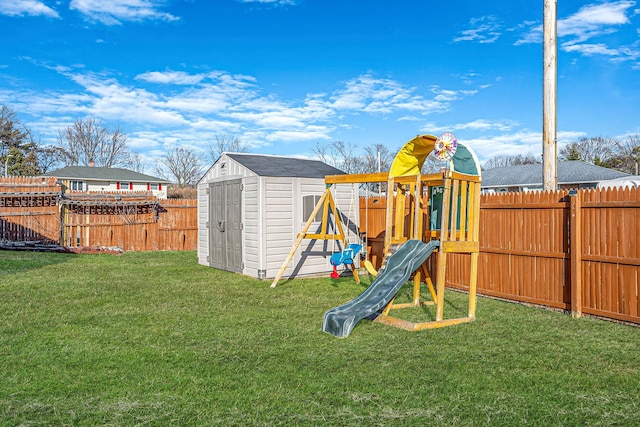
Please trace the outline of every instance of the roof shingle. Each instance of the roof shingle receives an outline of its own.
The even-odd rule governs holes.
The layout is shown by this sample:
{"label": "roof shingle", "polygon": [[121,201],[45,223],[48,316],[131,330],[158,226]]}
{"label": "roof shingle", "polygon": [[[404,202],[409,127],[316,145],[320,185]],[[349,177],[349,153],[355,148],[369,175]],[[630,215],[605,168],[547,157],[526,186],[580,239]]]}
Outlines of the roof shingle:
{"label": "roof shingle", "polygon": [[153,182],[165,183],[169,183],[169,180],[164,179],[121,168],[91,167],[87,166],[70,166],[45,173],[43,176],[54,176],[63,179],[79,179],[113,181]]}
{"label": "roof shingle", "polygon": [[[482,187],[536,186],[543,184],[543,165],[540,163],[536,164],[530,164],[491,168],[482,172]],[[593,183],[605,180],[628,176],[629,174],[579,161],[560,161],[558,164],[558,184]]]}
{"label": "roof shingle", "polygon": [[253,172],[260,176],[281,177],[323,178],[328,175],[335,175],[344,174],[344,172],[321,161],[317,160],[304,159],[266,155],[261,155],[241,153],[226,153],[227,156],[236,161]]}

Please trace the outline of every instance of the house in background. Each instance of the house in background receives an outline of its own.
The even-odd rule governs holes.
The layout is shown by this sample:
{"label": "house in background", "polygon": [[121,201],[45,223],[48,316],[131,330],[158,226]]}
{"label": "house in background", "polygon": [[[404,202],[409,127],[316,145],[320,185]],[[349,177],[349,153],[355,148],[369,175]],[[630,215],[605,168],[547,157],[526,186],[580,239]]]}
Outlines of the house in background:
{"label": "house in background", "polygon": [[[271,279],[276,276],[317,203],[325,192],[325,176],[345,173],[318,160],[303,159],[288,157],[242,153],[223,153],[200,180],[198,184],[198,260],[200,264],[261,279]],[[284,274],[288,277],[328,274],[332,269],[328,258],[338,249],[335,241],[315,240],[305,240],[296,251]],[[335,186],[334,198],[341,213],[349,217],[352,224],[358,224],[359,209],[350,210],[350,206],[358,206],[358,190],[356,186],[344,184]],[[322,219],[322,214],[316,217],[311,230],[319,229]]]}
{"label": "house in background", "polygon": [[[491,168],[483,171],[481,188],[483,193],[530,191],[541,191],[543,187],[543,165],[539,163]],[[594,188],[602,181],[631,176],[629,174],[579,161],[558,161],[558,189]]]}
{"label": "house in background", "polygon": [[121,168],[113,168],[86,166],[70,166],[64,168],[45,173],[43,176],[52,176],[58,178],[63,188],[63,192],[73,191],[78,192],[120,192],[145,191],[150,192],[159,199],[167,199],[167,186],[170,182],[164,179]]}

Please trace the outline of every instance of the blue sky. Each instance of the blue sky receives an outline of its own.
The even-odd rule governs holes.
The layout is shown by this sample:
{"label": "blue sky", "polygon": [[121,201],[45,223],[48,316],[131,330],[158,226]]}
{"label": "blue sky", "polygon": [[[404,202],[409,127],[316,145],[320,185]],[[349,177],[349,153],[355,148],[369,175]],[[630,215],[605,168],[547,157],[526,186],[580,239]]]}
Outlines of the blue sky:
{"label": "blue sky", "polygon": [[[359,148],[381,143],[395,151],[417,134],[451,131],[476,151],[481,161],[499,155],[542,153],[542,27],[543,0],[478,1],[474,0],[429,1],[265,0],[0,0],[0,103],[10,106],[44,143],[55,143],[59,131],[79,118],[94,117],[110,127],[118,126],[128,134],[130,148],[150,164],[168,149],[182,146],[206,153],[208,144],[218,135],[236,135],[256,153],[312,157],[314,145],[339,140]],[[635,1],[584,1],[558,0],[558,139],[560,143],[586,136],[622,137],[640,132],[640,3]]]}

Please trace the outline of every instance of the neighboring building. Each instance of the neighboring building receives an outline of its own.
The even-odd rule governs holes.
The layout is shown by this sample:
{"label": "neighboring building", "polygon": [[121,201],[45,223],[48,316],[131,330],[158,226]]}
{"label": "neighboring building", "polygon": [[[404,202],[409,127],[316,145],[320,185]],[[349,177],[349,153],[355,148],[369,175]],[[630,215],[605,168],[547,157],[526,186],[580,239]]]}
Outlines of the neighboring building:
{"label": "neighboring building", "polygon": [[597,188],[636,188],[640,187],[640,176],[636,175],[632,175],[628,176],[602,181],[598,183]]}
{"label": "neighboring building", "polygon": [[[484,193],[528,191],[539,191],[543,189],[543,165],[539,163],[491,168],[483,171],[481,188]],[[629,174],[579,161],[558,161],[558,189],[595,188],[599,182],[619,178],[630,176]]]}
{"label": "neighboring building", "polygon": [[159,199],[166,199],[168,181],[164,179],[121,168],[112,168],[85,166],[70,166],[43,174],[43,176],[53,176],[58,178],[63,188],[63,192],[73,191],[78,192],[118,192],[141,191],[149,191]]}
{"label": "neighboring building", "polygon": [[[343,172],[320,161],[286,157],[240,153],[223,153],[198,183],[198,260],[200,264],[261,279],[270,279],[276,276],[318,201],[325,192],[324,176],[342,174]],[[285,273],[285,277],[324,274],[328,274],[332,269],[328,259],[337,248],[335,242],[320,240],[305,240],[297,250]],[[358,206],[357,185],[336,185],[334,196],[338,207],[344,215],[349,216],[353,224],[358,224],[359,209],[350,210],[351,202]],[[312,225],[312,231],[322,224],[319,220]]]}

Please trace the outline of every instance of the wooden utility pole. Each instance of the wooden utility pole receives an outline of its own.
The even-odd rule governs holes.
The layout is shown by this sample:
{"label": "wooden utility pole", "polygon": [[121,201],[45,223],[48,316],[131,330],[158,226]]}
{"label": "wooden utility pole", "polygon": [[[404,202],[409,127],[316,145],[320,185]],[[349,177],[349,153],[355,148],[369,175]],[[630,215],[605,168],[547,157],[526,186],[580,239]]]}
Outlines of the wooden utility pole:
{"label": "wooden utility pole", "polygon": [[556,136],[557,126],[556,122],[557,96],[557,0],[544,0],[543,25],[543,146],[543,190],[556,190],[558,182],[557,159],[557,140]]}

